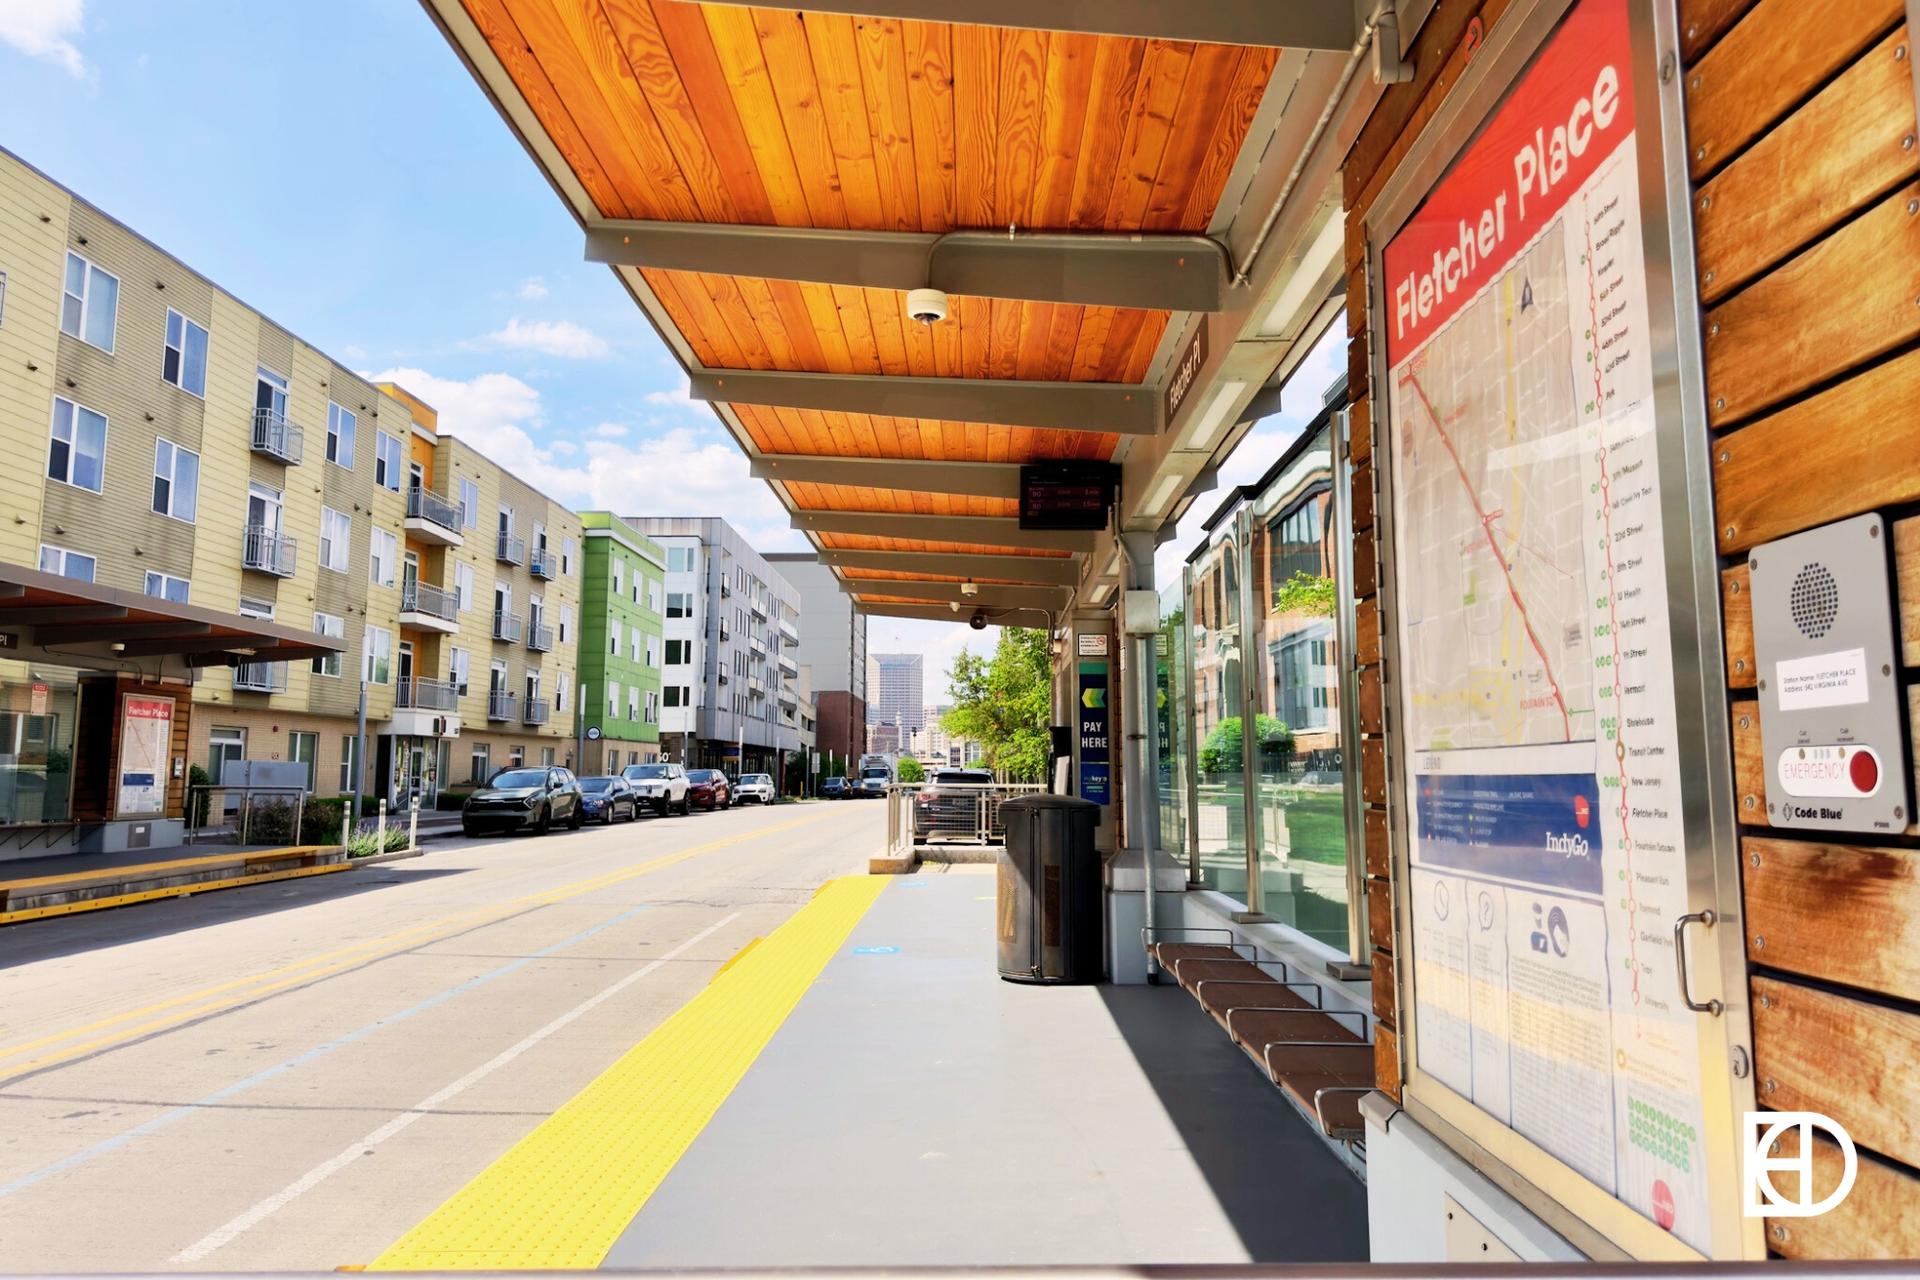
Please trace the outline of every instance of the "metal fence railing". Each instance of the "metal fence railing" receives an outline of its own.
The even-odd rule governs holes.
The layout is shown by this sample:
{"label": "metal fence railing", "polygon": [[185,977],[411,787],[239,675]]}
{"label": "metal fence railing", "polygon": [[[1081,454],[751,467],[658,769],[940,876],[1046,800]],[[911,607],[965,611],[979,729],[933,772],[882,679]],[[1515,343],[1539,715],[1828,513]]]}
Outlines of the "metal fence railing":
{"label": "metal fence railing", "polygon": [[262,843],[299,845],[307,790],[301,787],[210,784],[189,784],[186,797],[185,842],[191,845],[202,839],[217,834],[243,845],[252,843],[254,835],[259,833]]}
{"label": "metal fence railing", "polygon": [[1041,793],[1047,789],[1039,783],[926,783],[897,783],[888,787],[887,849],[890,857],[910,857],[914,849],[938,840],[984,845],[1004,842],[1005,832],[1000,806],[1015,796]]}

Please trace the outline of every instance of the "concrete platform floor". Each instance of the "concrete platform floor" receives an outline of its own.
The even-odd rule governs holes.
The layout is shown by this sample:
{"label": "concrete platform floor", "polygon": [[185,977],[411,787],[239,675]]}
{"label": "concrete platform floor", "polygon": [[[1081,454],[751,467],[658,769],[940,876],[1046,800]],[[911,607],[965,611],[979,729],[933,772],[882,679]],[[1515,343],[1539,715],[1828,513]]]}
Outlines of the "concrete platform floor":
{"label": "concrete platform floor", "polygon": [[1365,1260],[1365,1189],[1190,997],[1172,987],[1039,987],[1002,982],[994,972],[992,868],[956,867],[889,883],[745,1076],[606,1256],[604,1268],[1214,1263]]}

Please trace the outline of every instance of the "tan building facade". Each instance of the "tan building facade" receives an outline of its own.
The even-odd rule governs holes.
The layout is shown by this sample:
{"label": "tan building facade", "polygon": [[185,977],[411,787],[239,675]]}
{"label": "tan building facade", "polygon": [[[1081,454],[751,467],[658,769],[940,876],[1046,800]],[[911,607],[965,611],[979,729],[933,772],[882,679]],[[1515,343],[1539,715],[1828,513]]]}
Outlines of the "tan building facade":
{"label": "tan building facade", "polygon": [[[304,762],[314,792],[353,791],[351,759],[365,689],[365,793],[399,804],[518,758],[566,763],[574,746],[573,695],[582,534],[578,518],[438,428],[434,411],[399,387],[374,385],[16,159],[0,151],[0,435],[15,463],[0,473],[0,561],[310,630],[342,641],[340,657],[205,670],[193,686],[188,758],[219,781],[225,761]],[[0,671],[0,685],[27,679],[26,671]]]}

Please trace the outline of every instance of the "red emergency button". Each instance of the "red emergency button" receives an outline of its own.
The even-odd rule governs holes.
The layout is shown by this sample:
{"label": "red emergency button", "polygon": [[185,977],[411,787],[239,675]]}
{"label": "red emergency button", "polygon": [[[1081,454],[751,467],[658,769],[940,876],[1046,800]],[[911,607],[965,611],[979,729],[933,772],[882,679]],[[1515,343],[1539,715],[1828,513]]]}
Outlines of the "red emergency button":
{"label": "red emergency button", "polygon": [[1873,754],[1866,750],[1855,750],[1848,763],[1848,777],[1855,789],[1863,794],[1870,793],[1876,788],[1879,777],[1879,767]]}

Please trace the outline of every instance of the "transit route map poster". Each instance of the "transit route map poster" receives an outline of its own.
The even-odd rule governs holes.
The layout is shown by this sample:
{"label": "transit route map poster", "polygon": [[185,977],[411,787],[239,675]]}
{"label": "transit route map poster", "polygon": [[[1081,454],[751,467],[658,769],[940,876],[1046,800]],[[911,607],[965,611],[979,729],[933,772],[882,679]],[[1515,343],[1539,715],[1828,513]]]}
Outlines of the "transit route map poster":
{"label": "transit route map poster", "polygon": [[1417,1067],[1661,1227],[1702,1252],[1710,1246],[1696,1024],[1679,999],[1671,925],[1688,907],[1653,396],[1654,358],[1642,241],[1627,0],[1580,0],[1476,138],[1383,251],[1381,275],[1390,403],[1410,901]]}

